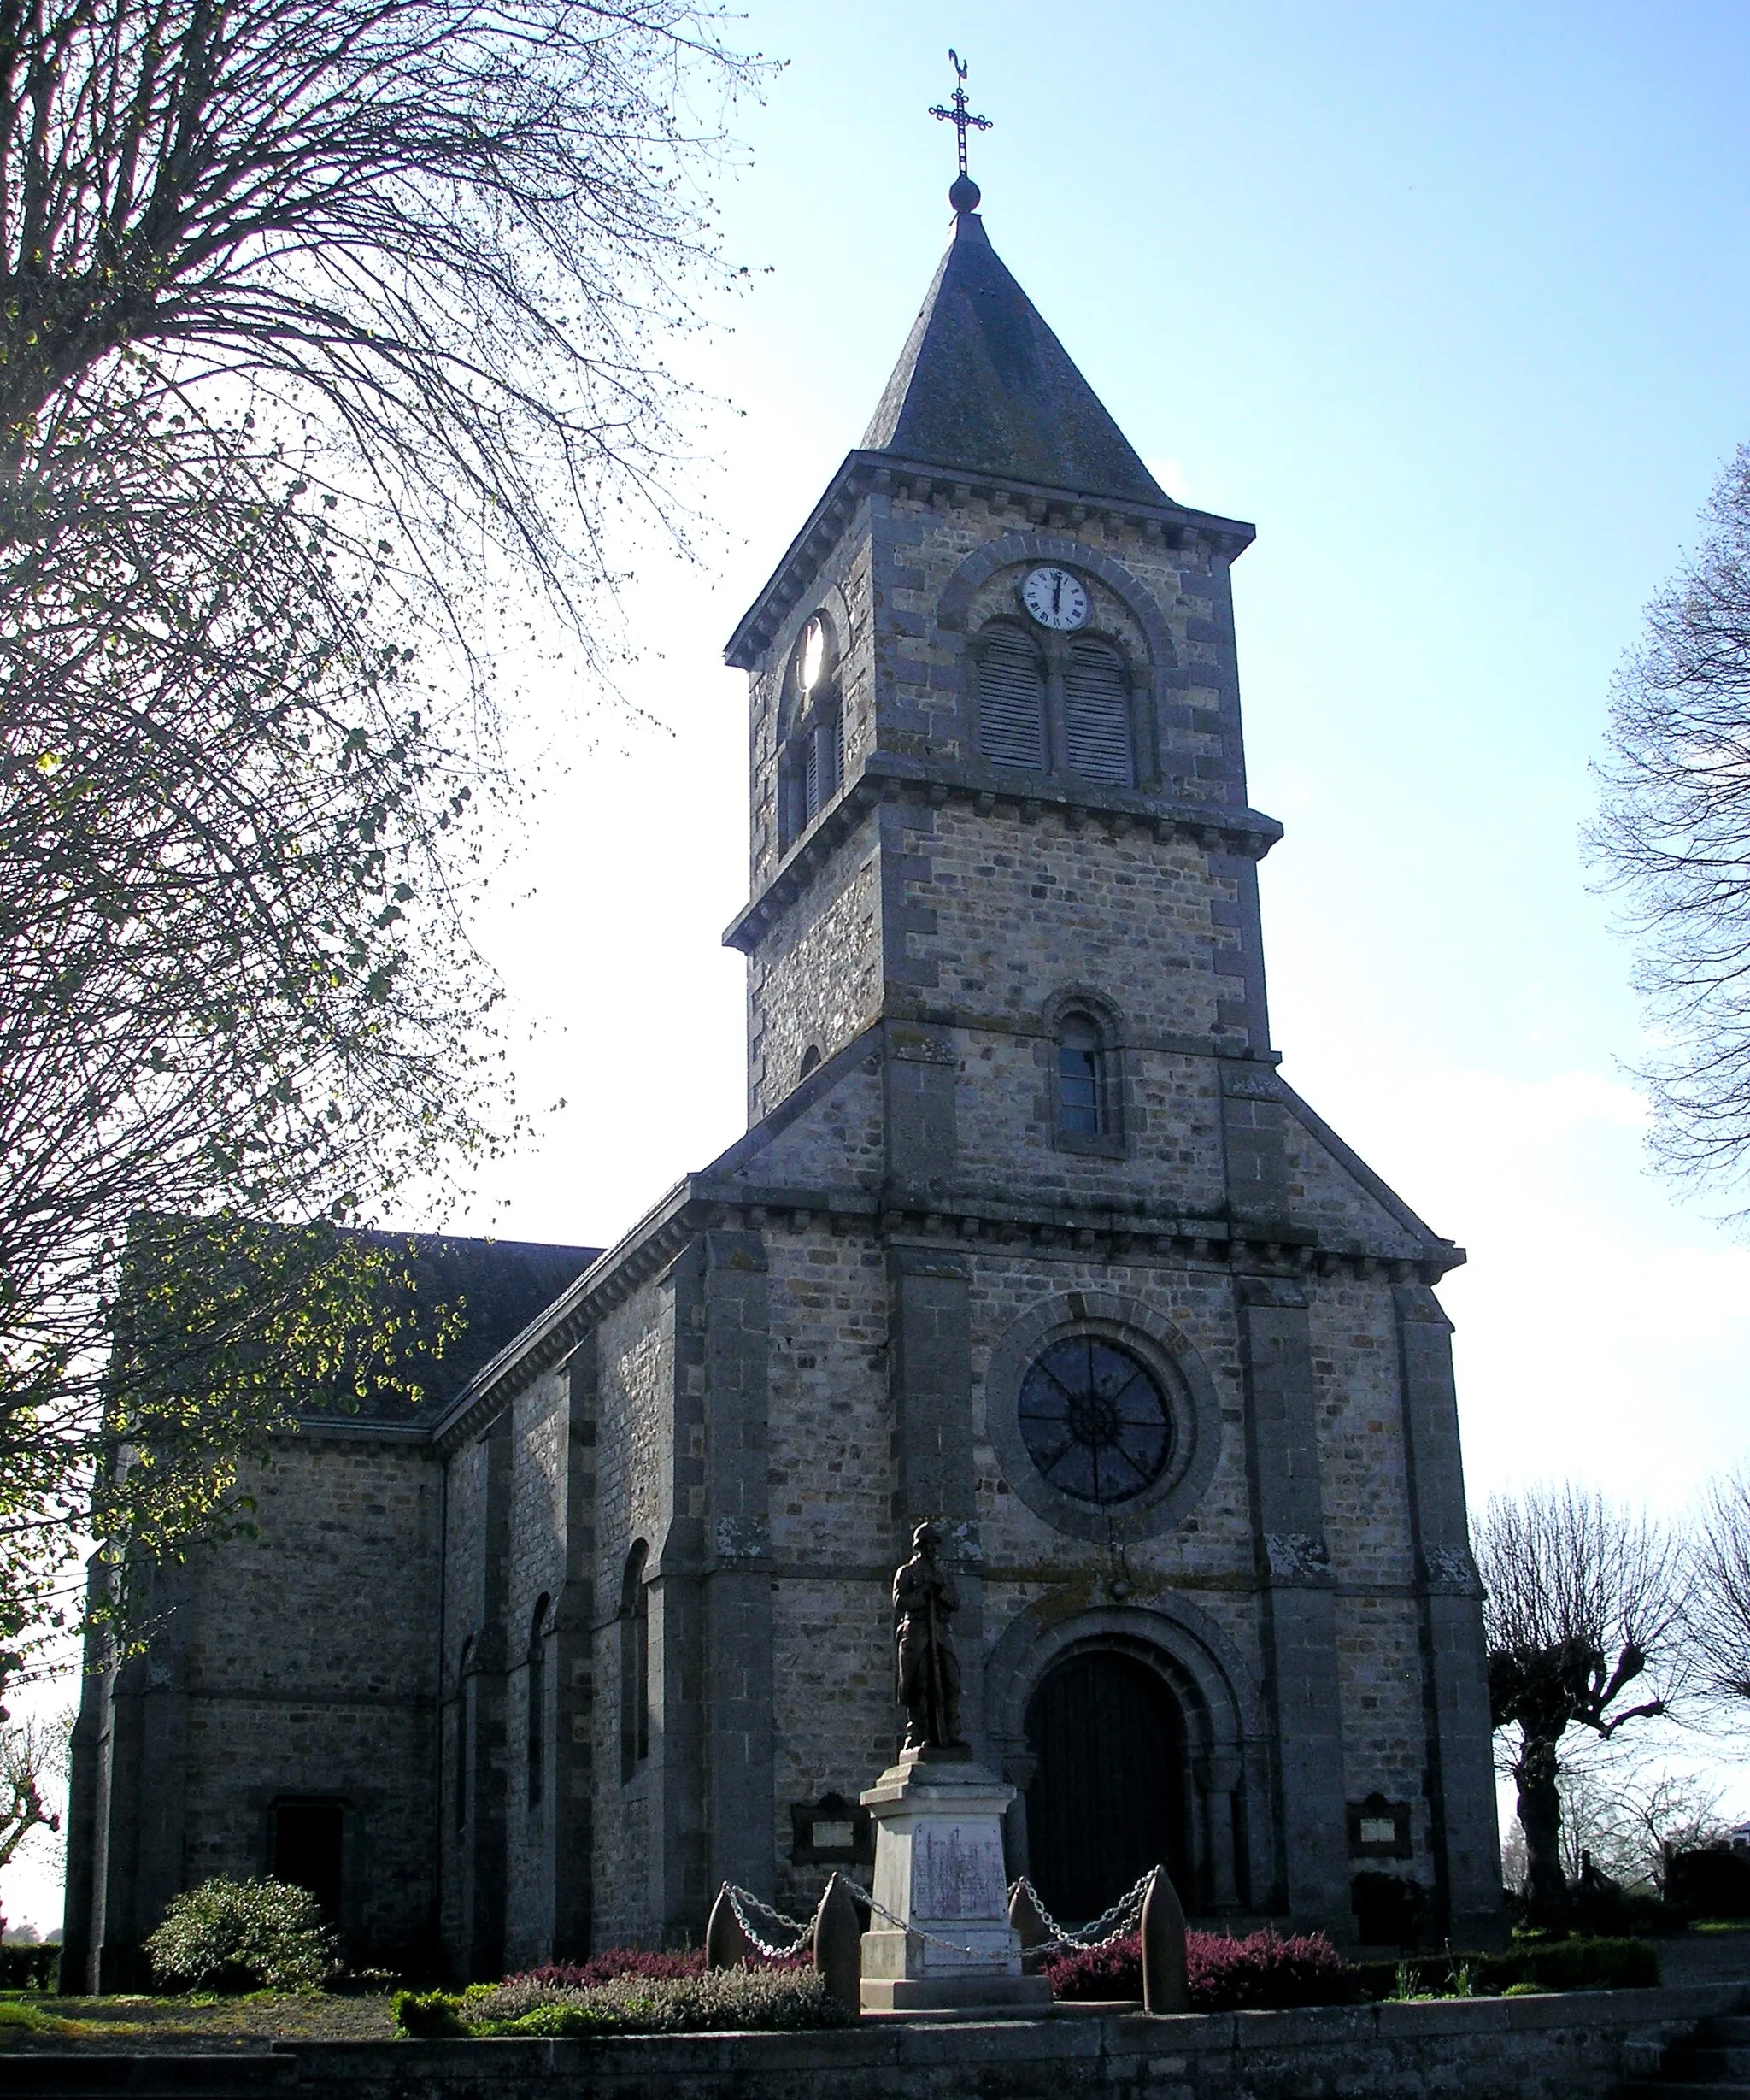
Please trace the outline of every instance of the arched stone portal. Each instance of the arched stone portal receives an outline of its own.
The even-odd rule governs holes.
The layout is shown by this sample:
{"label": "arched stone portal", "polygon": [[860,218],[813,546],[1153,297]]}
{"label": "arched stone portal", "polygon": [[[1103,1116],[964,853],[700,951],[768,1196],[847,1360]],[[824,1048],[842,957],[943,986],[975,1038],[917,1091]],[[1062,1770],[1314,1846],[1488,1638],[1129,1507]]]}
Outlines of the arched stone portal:
{"label": "arched stone portal", "polygon": [[[1210,1916],[1271,1908],[1278,1897],[1269,1740],[1261,1720],[1258,1689],[1239,1651],[1209,1615],[1183,1595],[1164,1592],[1146,1602],[1076,1611],[1063,1618],[1036,1603],[1016,1613],[985,1659],[984,1746],[990,1761],[1019,1791],[1006,1823],[1010,1872],[1030,1874],[1051,1908],[1067,1921],[1101,1911],[1149,1865],[1166,1860],[1189,1911]],[[1103,1840],[1095,1898],[1083,1910],[1080,1893],[1060,1911],[1046,1883],[1074,1877],[1051,1863],[1093,1805],[1103,1815],[1109,1799],[1123,1836]],[[1097,1745],[1087,1748],[1089,1721],[1077,1713],[1077,1702],[1095,1701]],[[1108,1738],[1129,1732],[1146,1748],[1133,1753]],[[1161,1768],[1157,1782],[1130,1775],[1151,1763]],[[1077,1765],[1095,1776],[1092,1792],[1079,1789]],[[1139,1864],[1126,1875],[1118,1862],[1136,1852]]]}
{"label": "arched stone portal", "polygon": [[1026,1797],[1032,1879],[1048,1908],[1061,1919],[1082,1922],[1102,1912],[1156,1863],[1165,1863],[1177,1888],[1189,1887],[1186,1731],[1178,1703],[1161,1674],[1134,1655],[1101,1645],[1074,1652],[1057,1662],[1042,1678],[1026,1708],[1026,1738],[1033,1768]]}

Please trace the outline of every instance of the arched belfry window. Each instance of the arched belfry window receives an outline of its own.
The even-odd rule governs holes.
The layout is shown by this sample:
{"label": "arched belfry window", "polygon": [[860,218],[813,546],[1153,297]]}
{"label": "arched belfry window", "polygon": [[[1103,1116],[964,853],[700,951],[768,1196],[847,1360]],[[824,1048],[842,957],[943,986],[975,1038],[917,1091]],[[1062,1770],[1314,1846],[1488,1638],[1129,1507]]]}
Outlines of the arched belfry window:
{"label": "arched belfry window", "polygon": [[545,1624],[551,1597],[543,1593],[534,1609],[530,1628],[526,1663],[526,1751],[527,1804],[533,1810],[544,1801],[545,1775],[546,1712]]}
{"label": "arched belfry window", "polygon": [[642,1540],[633,1545],[625,1562],[620,1613],[620,1662],[621,1783],[630,1782],[649,1752],[649,1590],[646,1579],[648,1548]]}
{"label": "arched belfry window", "polygon": [[779,753],[778,792],[780,850],[788,850],[838,792],[843,779],[843,703],[837,642],[825,617],[816,614],[807,622],[793,651],[785,679],[784,711],[788,726]]}
{"label": "arched belfry window", "polygon": [[1069,769],[1085,777],[1130,785],[1134,779],[1129,680],[1125,663],[1115,648],[1092,638],[1077,640],[1071,647],[1064,675],[1065,732]]}
{"label": "arched belfry window", "polygon": [[1046,768],[1048,755],[1046,721],[1047,679],[1040,649],[1025,632],[1005,621],[987,627],[981,638],[977,674],[979,754],[984,763],[1037,772]]}

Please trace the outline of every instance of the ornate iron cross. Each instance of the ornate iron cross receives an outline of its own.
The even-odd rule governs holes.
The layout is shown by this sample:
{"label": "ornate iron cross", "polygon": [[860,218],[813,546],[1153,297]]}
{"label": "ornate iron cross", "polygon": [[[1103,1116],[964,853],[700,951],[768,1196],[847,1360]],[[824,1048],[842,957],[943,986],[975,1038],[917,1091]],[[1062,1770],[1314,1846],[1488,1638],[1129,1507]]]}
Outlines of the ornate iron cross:
{"label": "ornate iron cross", "polygon": [[965,86],[968,67],[950,47],[948,56],[956,73],[957,85],[952,98],[952,106],[932,105],[929,113],[937,119],[951,122],[956,127],[958,144],[958,171],[960,179],[967,179],[966,132],[970,127],[986,132],[993,127],[992,121],[984,116],[969,113]]}

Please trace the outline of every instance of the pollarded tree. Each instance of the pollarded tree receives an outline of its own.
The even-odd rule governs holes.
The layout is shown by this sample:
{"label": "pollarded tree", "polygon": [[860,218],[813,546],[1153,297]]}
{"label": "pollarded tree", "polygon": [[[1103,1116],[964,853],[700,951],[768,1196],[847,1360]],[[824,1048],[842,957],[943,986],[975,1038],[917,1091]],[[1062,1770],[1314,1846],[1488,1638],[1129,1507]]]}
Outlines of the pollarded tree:
{"label": "pollarded tree", "polygon": [[1637,956],[1635,980],[1662,1047],[1642,1072],[1654,1104],[1653,1153],[1669,1171],[1730,1191],[1750,1172],[1750,449],[1741,449],[1718,480],[1703,515],[1703,541],[1647,609],[1644,639],[1619,671],[1613,687],[1607,762],[1599,769],[1602,806],[1589,841],[1607,885],[1623,894]]}
{"label": "pollarded tree", "polygon": [[1527,1845],[1527,1906],[1534,1918],[1558,1917],[1569,1902],[1562,1864],[1561,1747],[1571,1729],[1607,1740],[1629,1721],[1665,1714],[1672,1656],[1667,1651],[1679,1615],[1677,1560],[1671,1544],[1657,1527],[1571,1487],[1530,1491],[1519,1499],[1492,1497],[1473,1531],[1473,1550],[1485,1589],[1484,1621],[1492,1722],[1508,1732],[1505,1761],[1517,1787],[1518,1816]]}
{"label": "pollarded tree", "polygon": [[1704,1689],[1726,1702],[1750,1701],[1750,1475],[1741,1471],[1712,1483],[1706,1493],[1690,1556],[1691,1568],[1686,1614],[1688,1634],[1694,1650]]}

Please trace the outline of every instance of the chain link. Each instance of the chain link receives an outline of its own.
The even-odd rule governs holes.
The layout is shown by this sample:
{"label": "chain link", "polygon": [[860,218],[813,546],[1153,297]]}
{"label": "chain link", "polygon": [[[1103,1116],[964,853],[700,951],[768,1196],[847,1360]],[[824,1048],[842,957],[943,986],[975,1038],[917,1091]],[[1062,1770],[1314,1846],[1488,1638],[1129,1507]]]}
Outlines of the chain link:
{"label": "chain link", "polygon": [[[739,1928],[752,1945],[766,1958],[778,1960],[793,1957],[808,1946],[813,1935],[813,1923],[800,1924],[745,1890],[726,1883],[723,1885]],[[789,1946],[778,1946],[766,1940],[749,1918],[743,1908],[744,1903],[799,1935]]]}
{"label": "chain link", "polygon": [[[1008,1889],[1011,1902],[1017,1892],[1025,1892],[1050,1938],[1025,1950],[1032,1956],[1070,1950],[1089,1950],[1108,1944],[1137,1929],[1153,1870],[1149,1869],[1127,1893],[1097,1918],[1080,1928],[1066,1928],[1048,1911],[1029,1878],[1021,1875]],[[751,1944],[766,1959],[788,1959],[803,1951],[811,1943],[815,1925],[792,1919],[742,1887],[725,1882],[724,1887],[738,1926]],[[990,1954],[945,1938],[896,1915],[853,1879],[841,1872],[839,1878],[849,1891],[888,1925],[912,1934],[936,1947],[975,1961],[988,1961]],[[744,1904],[798,1935],[790,1945],[781,1947],[766,1939],[749,1918]]]}
{"label": "chain link", "polygon": [[841,1876],[852,1893],[868,1905],[872,1914],[888,1923],[933,1945],[976,1961],[987,1962],[990,1959],[989,1950],[982,1952],[931,1932],[913,1921],[909,1923],[895,1915],[858,1884],[848,1877]]}
{"label": "chain link", "polygon": [[1149,1869],[1125,1896],[1089,1924],[1073,1930],[1062,1926],[1048,1909],[1028,1877],[1021,1875],[1010,1887],[1011,1900],[1019,1891],[1025,1893],[1051,1937],[1046,1942],[1026,1950],[1032,1956],[1070,1949],[1088,1950],[1110,1944],[1137,1928],[1153,1869]]}

